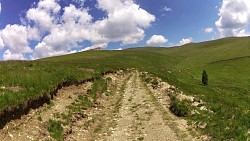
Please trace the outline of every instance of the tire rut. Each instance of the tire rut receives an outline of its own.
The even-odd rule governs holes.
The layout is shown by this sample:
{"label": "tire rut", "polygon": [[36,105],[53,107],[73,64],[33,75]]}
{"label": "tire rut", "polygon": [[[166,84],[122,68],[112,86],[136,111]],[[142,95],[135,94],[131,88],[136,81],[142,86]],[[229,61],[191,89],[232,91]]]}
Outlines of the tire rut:
{"label": "tire rut", "polygon": [[167,125],[165,124],[159,111],[155,107],[148,94],[148,92],[145,88],[139,77],[138,72],[135,72],[126,84],[126,88],[121,102],[121,106],[118,115],[118,119],[116,117],[117,125],[112,132],[112,135],[107,137],[108,138],[103,140],[111,141],[142,140],[148,141],[155,140],[169,140],[173,141],[178,140],[176,133]]}

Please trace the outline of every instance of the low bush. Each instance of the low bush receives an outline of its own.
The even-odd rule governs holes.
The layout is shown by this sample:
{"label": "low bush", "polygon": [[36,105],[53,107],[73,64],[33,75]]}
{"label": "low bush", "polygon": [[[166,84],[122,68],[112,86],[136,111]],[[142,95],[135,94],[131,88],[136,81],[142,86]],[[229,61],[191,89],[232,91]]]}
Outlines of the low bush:
{"label": "low bush", "polygon": [[181,117],[185,117],[189,115],[190,111],[190,110],[186,102],[182,101],[174,100],[172,100],[170,104],[170,108],[169,108],[172,113],[173,113],[177,116]]}

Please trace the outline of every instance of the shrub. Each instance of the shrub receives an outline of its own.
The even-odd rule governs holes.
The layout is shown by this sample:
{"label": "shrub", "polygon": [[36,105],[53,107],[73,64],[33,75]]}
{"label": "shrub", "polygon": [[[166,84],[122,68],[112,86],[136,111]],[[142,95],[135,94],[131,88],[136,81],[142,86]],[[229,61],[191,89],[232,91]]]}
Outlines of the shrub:
{"label": "shrub", "polygon": [[187,103],[186,103],[182,101],[172,100],[170,104],[170,108],[169,108],[171,112],[177,116],[181,117],[185,117],[189,115],[190,112],[188,111],[190,111],[188,106]]}
{"label": "shrub", "polygon": [[202,74],[202,82],[204,86],[208,85],[208,76],[205,70],[204,70]]}

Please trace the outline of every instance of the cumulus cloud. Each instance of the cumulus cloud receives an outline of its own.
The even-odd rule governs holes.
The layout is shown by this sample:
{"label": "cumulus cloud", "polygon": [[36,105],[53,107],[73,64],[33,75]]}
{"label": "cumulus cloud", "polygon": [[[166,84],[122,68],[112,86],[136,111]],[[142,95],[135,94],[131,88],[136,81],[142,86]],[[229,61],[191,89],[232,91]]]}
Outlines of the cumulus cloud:
{"label": "cumulus cloud", "polygon": [[19,25],[13,24],[15,25],[6,25],[6,26],[1,32],[1,36],[4,42],[5,46],[7,46],[10,50],[15,52],[18,53],[31,53],[32,51],[32,50],[29,46],[28,39],[28,35],[27,28],[25,26]]}
{"label": "cumulus cloud", "polygon": [[247,31],[246,33],[246,28],[250,21],[250,4],[249,0],[223,0],[222,5],[220,9],[218,14],[220,18],[215,23],[219,32],[220,32],[221,37],[230,36],[237,36],[248,35]]}
{"label": "cumulus cloud", "polygon": [[184,45],[192,42],[192,38],[190,37],[188,38],[184,38],[180,41],[180,45]]}
{"label": "cumulus cloud", "polygon": [[61,18],[61,22],[53,25],[53,27],[50,31],[50,33],[43,38],[42,42],[39,43],[35,48],[34,55],[33,53],[34,58],[40,58],[44,57],[61,55],[66,54],[72,50],[73,48],[77,48],[79,42],[82,42],[87,39],[91,41],[91,38],[95,36],[94,35],[90,33],[89,26],[92,19],[91,15],[89,15],[87,10],[85,9],[78,9],[73,5],[69,5],[69,6],[64,8],[64,12]]}
{"label": "cumulus cloud", "polygon": [[24,54],[18,53],[14,53],[9,50],[6,50],[3,55],[3,60],[24,60],[25,59],[23,55]]}
{"label": "cumulus cloud", "polygon": [[[2,50],[4,48],[4,43],[2,37],[0,36],[0,50]],[[0,34],[1,35],[1,34]]]}
{"label": "cumulus cloud", "polygon": [[[101,20],[98,20],[94,22],[92,21],[93,17],[89,13],[87,9],[81,8],[77,8],[72,4],[68,6],[63,9],[64,11],[61,18],[61,23],[58,23],[51,26],[54,27],[50,30],[50,34],[44,37],[42,42],[36,46],[34,54],[35,58],[39,58],[44,57],[64,54],[71,51],[75,48],[79,48],[78,43],[83,42],[85,39],[93,43],[93,45],[80,50],[81,51],[98,48],[105,48],[109,42],[120,42],[124,45],[136,43],[144,38],[144,29],[150,26],[155,19],[155,17],[140,7],[131,0],[126,1],[120,0],[114,0],[107,2],[107,0],[98,0],[98,8],[106,12],[108,16]],[[55,19],[54,17],[49,19]]]}
{"label": "cumulus cloud", "polygon": [[212,27],[208,27],[204,29],[204,32],[207,33],[212,33],[214,29]]}
{"label": "cumulus cloud", "polygon": [[56,22],[57,19],[56,16],[61,9],[61,6],[54,0],[40,0],[36,7],[32,8],[27,11],[26,17],[28,20],[33,22],[39,29],[39,30],[44,32],[48,31],[53,28],[54,22]]}
{"label": "cumulus cloud", "polygon": [[67,53],[71,51],[66,49],[65,50],[61,49],[56,49],[52,46],[51,46],[48,44],[44,42],[39,43],[37,46],[36,46],[34,51],[32,55],[31,54],[31,58],[32,60],[41,58],[53,56],[57,56],[66,54],[69,54]]}
{"label": "cumulus cloud", "polygon": [[149,46],[160,46],[165,43],[168,42],[168,38],[167,40],[164,36],[160,35],[154,35],[145,43]]}
{"label": "cumulus cloud", "polygon": [[[72,52],[76,52],[100,47],[101,48],[105,48],[111,42],[121,42],[122,45],[133,44],[143,40],[145,33],[145,29],[151,26],[151,25],[155,20],[155,16],[143,9],[132,0],[97,0],[97,4],[96,7],[106,13],[102,19],[94,21],[92,16],[90,14],[88,9],[81,6],[76,7],[73,3],[79,3],[84,4],[85,0],[73,0],[72,3],[62,8],[57,0],[41,0],[35,4],[26,12],[26,16],[20,20],[23,25],[8,25],[2,31],[0,38],[0,48],[7,47],[9,51],[6,52],[6,56],[15,56],[12,54],[28,54],[32,60],[33,59],[66,54]],[[39,42],[32,50],[29,46],[29,42],[33,40]],[[84,47],[81,43],[85,41],[90,41],[93,45],[89,47]],[[1,42],[2,37],[3,42]]]}
{"label": "cumulus cloud", "polygon": [[98,7],[102,10],[106,11],[108,16],[104,19],[99,21],[96,21],[94,26],[98,33],[108,40],[114,42],[121,41],[124,45],[136,43],[144,38],[144,30],[142,29],[149,27],[154,20],[155,22],[155,16],[148,13],[148,12],[141,8],[131,0],[124,1],[122,0],[98,0]]}

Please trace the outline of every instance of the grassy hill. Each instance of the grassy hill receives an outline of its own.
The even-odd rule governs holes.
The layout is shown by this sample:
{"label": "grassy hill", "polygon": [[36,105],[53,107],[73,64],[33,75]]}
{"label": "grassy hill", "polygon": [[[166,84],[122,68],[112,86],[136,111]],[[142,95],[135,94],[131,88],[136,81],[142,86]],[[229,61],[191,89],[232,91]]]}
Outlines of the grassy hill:
{"label": "grassy hill", "polygon": [[[79,81],[86,78],[99,77],[103,71],[131,68],[134,68],[151,73],[176,86],[181,90],[190,95],[193,95],[202,99],[207,107],[213,111],[213,113],[205,112],[200,114],[187,117],[189,120],[198,122],[202,121],[209,124],[202,132],[209,134],[216,140],[224,140],[228,139],[245,140],[250,136],[248,132],[250,128],[250,113],[249,109],[250,93],[250,37],[243,37],[241,38],[227,38],[208,42],[188,44],[180,47],[164,48],[149,47],[145,48],[136,48],[119,51],[89,51],[56,57],[52,57],[34,61],[9,61],[0,63],[0,96],[0,110],[3,111],[9,107],[21,106],[20,104],[45,94],[49,94],[55,87],[59,83],[63,81]],[[205,87],[201,85],[201,75],[203,70],[207,71],[209,81],[209,85]]]}

